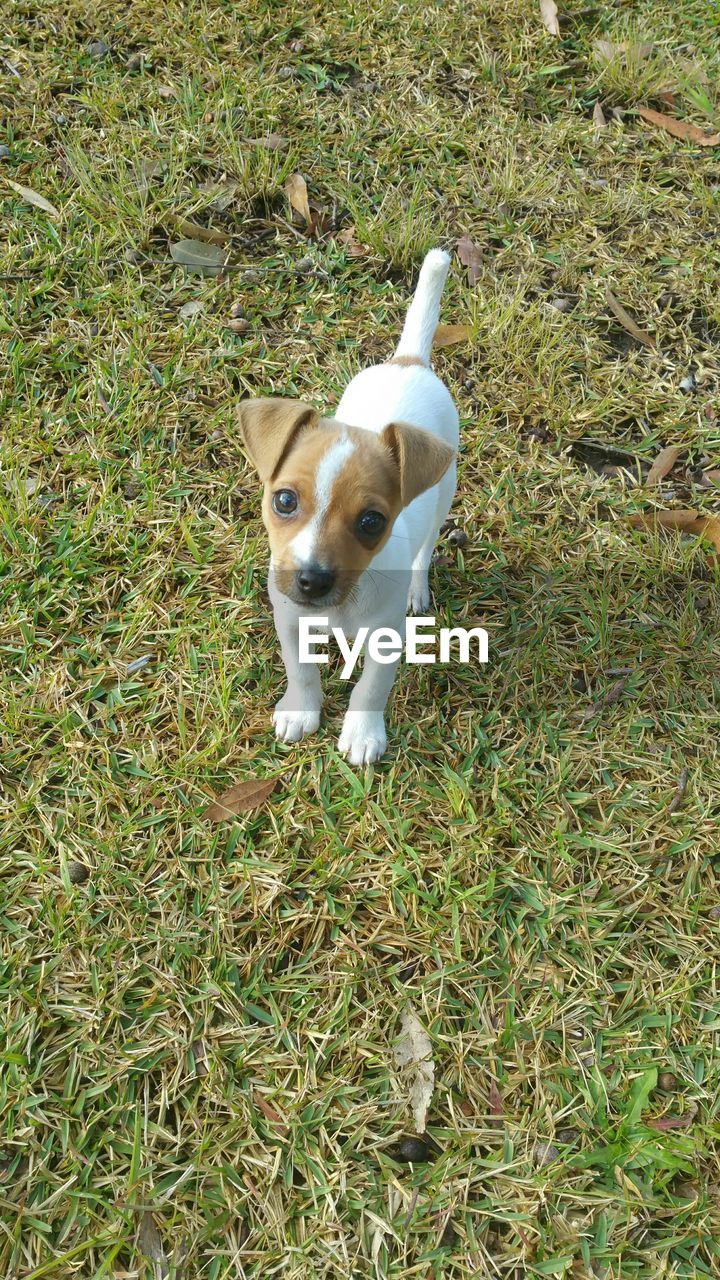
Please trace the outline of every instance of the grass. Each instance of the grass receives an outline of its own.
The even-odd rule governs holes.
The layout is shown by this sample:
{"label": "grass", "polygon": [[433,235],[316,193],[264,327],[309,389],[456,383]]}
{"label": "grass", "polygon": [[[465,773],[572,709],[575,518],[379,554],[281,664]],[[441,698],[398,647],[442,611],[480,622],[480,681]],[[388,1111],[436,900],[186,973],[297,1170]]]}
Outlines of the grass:
{"label": "grass", "polygon": [[[720,468],[718,156],[648,127],[631,110],[674,86],[680,116],[718,129],[718,11],[709,0],[566,7],[559,42],[545,33],[535,4],[321,6],[313,4],[81,4],[21,3],[3,30],[8,155],[0,161],[0,195],[5,223],[1,472],[0,731],[2,735],[0,1155],[0,1273],[13,1278],[387,1278],[713,1276],[720,1270],[718,1187],[718,567],[697,539],[633,532],[623,517],[657,504],[718,511],[717,491],[699,486],[697,467]],[[274,743],[268,721],[282,675],[264,590],[266,556],[256,481],[240,451],[232,410],[241,393],[298,395],[326,406],[361,363],[390,353],[422,253],[468,233],[484,251],[476,287],[456,260],[442,319],[472,325],[472,342],[437,354],[462,413],[464,450],[455,519],[469,537],[462,549],[443,544],[433,580],[439,621],[482,620],[491,634],[488,668],[406,670],[392,700],[390,753],[367,775],[353,773],[334,751],[345,694],[335,683],[320,735],[292,749]],[[427,1141],[411,1143],[412,1115],[392,1047],[408,1000],[432,1036],[436,1081]],[[173,264],[167,248],[181,217],[227,232],[231,272],[203,278]],[[252,775],[282,777],[271,805],[211,829],[200,819],[208,794]],[[291,222],[282,184],[299,169],[329,225],[316,239]],[[637,472],[667,443],[684,447],[682,462],[654,497],[637,486]],[[657,340],[657,352],[636,344],[606,309],[606,286]],[[622,451],[630,469],[600,474],[582,462],[588,440]],[[57,219],[22,201],[2,177],[35,188],[59,208]],[[350,258],[338,234],[351,223],[368,253]],[[246,332],[227,328],[233,301],[245,308]],[[278,151],[250,141],[273,131],[288,140]],[[632,47],[603,61],[597,38]],[[686,797],[669,811],[684,768]],[[609,124],[591,123],[598,98]],[[693,367],[698,391],[679,389]]]}

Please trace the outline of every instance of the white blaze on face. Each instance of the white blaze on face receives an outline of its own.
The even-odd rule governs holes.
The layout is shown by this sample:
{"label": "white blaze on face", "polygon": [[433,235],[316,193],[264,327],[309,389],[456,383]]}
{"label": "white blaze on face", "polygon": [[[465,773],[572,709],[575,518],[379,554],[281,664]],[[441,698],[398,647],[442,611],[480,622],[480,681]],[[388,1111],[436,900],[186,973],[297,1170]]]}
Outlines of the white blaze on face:
{"label": "white blaze on face", "polygon": [[304,527],[289,543],[289,548],[298,567],[315,563],[324,566],[325,562],[320,543],[321,529],[332,500],[335,483],[346,462],[355,449],[355,444],[344,434],[330,446],[323,456],[318,466],[315,479],[314,514]]}

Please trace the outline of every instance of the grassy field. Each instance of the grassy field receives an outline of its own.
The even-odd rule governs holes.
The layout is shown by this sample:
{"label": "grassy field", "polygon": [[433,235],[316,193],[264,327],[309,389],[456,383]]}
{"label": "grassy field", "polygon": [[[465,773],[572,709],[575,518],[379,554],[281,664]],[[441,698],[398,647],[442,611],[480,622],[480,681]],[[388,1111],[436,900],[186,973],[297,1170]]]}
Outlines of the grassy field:
{"label": "grassy field", "polygon": [[[534,3],[284,4],[17,0],[0,37],[5,144],[0,159],[3,245],[0,644],[0,1275],[14,1279],[171,1280],[525,1277],[700,1277],[720,1274],[718,730],[718,559],[698,536],[630,529],[627,515],[660,507],[719,511],[720,149],[678,139],[636,114],[643,105],[717,131],[720,23],[713,0],[595,5],[569,0],[554,39]],[[480,251],[474,284],[456,256],[442,321],[471,326],[471,340],[438,352],[437,365],[460,405],[464,443],[454,523],[468,538],[444,539],[432,578],[439,623],[482,621],[491,635],[488,668],[405,669],[391,705],[389,754],[366,774],[350,771],[334,749],[347,692],[335,681],[320,734],[293,748],[275,744],[268,719],[283,677],[265,592],[266,554],[257,482],[240,449],[233,408],[241,394],[293,394],[327,407],[362,363],[390,355],[423,252],[467,234]],[[395,1058],[401,1017],[412,1010],[431,1038],[435,1080],[426,1138],[414,1135],[411,1071]],[[214,826],[201,817],[209,796],[245,778],[279,778],[265,806]],[[208,276],[173,261],[169,246],[188,235],[183,220],[220,234],[228,269]],[[298,171],[306,178],[316,229],[291,214],[284,183]],[[662,447],[682,449],[675,469],[652,491],[640,482]],[[609,307],[608,288],[655,344],[636,340]],[[6,180],[31,188],[53,206],[40,207]]]}

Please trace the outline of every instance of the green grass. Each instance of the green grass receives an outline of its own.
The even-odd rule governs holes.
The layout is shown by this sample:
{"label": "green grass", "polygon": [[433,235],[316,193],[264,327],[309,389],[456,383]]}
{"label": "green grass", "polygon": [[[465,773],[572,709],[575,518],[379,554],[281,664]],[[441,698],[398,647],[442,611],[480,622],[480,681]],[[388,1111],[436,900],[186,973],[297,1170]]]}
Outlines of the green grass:
{"label": "green grass", "polygon": [[[0,161],[4,245],[0,545],[0,805],[0,1274],[9,1278],[373,1278],[698,1277],[720,1270],[718,1002],[718,564],[698,540],[633,532],[623,517],[658,504],[718,511],[718,491],[697,486],[697,467],[720,469],[720,262],[717,233],[720,151],[690,147],[644,124],[632,109],[674,86],[682,117],[718,129],[718,9],[708,0],[565,8],[560,42],[549,37],[533,4],[285,5],[69,4],[20,3],[2,33],[8,156]],[[472,324],[472,342],[437,355],[462,412],[464,445],[455,518],[469,538],[433,571],[439,620],[482,620],[491,634],[487,669],[406,669],[393,697],[389,755],[367,775],[351,772],[334,750],[346,693],[334,683],[320,734],[293,749],[274,743],[268,718],[283,677],[265,594],[266,548],[257,483],[240,450],[233,409],[240,393],[298,395],[325,407],[362,363],[390,354],[423,251],[469,233],[485,252],[476,287],[456,261],[442,309],[444,322]],[[392,1049],[408,999],[433,1038],[436,1082],[423,1160],[397,1160],[413,1119]],[[168,256],[179,216],[227,231],[231,271],[216,279],[189,274]],[[571,449],[591,439],[647,464],[668,443],[686,453],[654,496],[625,474],[597,475]],[[200,819],[208,794],[245,777],[281,774],[269,806],[212,829]],[[292,224],[282,185],[298,169],[330,225],[316,240]],[[606,286],[657,340],[657,353],[636,344],[607,311]],[[3,177],[35,188],[59,208],[56,220],[20,199]],[[338,234],[351,223],[368,255],[350,259]],[[593,51],[597,38],[633,46],[607,63]],[[247,141],[273,131],[288,139],[277,152]],[[233,301],[245,308],[247,332],[227,328]],[[684,804],[667,812],[683,768],[689,771]],[[620,699],[598,705],[621,673],[629,675]],[[111,52],[92,58],[86,44],[101,38]],[[599,97],[609,124],[591,123]],[[679,389],[694,366],[699,390]]]}

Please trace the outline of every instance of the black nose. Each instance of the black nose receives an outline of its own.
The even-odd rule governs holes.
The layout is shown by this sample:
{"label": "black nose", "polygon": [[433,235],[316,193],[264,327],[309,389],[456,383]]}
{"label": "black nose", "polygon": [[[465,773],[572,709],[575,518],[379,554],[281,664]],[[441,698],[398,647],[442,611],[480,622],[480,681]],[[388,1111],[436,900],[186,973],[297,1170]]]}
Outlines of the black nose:
{"label": "black nose", "polygon": [[316,566],[306,566],[297,571],[296,576],[297,587],[302,595],[309,600],[320,598],[330,591],[335,581],[335,575],[333,571]]}

